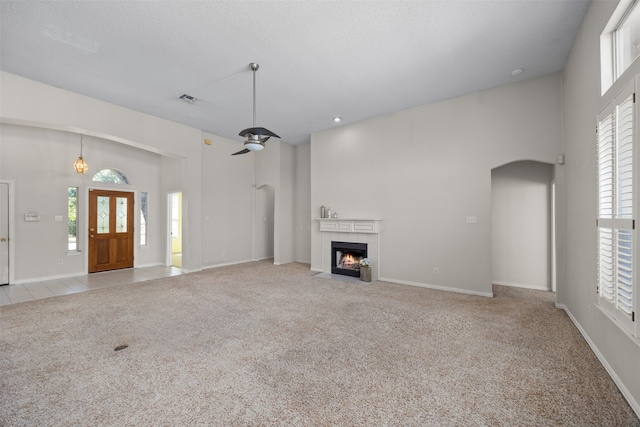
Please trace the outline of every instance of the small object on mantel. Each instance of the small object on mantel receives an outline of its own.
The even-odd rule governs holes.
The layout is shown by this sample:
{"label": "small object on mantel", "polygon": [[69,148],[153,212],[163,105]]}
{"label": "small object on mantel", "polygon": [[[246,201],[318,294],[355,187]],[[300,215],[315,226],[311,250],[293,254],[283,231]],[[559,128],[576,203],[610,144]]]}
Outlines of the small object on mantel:
{"label": "small object on mantel", "polygon": [[338,213],[336,212],[333,213],[333,218],[336,219],[338,218]]}
{"label": "small object on mantel", "polygon": [[331,208],[328,207],[327,210],[327,218],[331,218],[332,217]]}
{"label": "small object on mantel", "polygon": [[326,218],[326,209],[324,205],[322,205],[320,209],[320,218]]}

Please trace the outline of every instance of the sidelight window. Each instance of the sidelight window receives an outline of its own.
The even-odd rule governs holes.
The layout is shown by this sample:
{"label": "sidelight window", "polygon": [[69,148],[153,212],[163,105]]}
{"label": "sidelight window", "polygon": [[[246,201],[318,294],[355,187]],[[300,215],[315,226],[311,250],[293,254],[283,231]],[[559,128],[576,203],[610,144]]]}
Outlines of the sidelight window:
{"label": "sidelight window", "polygon": [[68,244],[67,251],[78,251],[78,236],[77,232],[78,228],[78,215],[77,217],[78,209],[78,187],[68,187]]}
{"label": "sidelight window", "polygon": [[148,192],[141,192],[140,197],[140,246],[148,246],[148,230],[147,226],[148,222]]}

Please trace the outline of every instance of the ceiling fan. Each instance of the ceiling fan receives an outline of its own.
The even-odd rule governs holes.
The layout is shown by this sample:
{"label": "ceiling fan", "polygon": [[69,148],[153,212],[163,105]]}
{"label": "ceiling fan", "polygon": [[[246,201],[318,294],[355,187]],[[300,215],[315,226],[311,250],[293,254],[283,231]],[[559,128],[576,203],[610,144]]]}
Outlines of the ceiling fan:
{"label": "ceiling fan", "polygon": [[244,144],[245,148],[242,150],[232,154],[232,156],[247,153],[251,151],[261,151],[264,147],[264,143],[271,137],[281,138],[278,135],[262,127],[256,127],[256,72],[259,68],[259,64],[251,62],[250,67],[253,72],[253,127],[242,130],[239,135],[247,138]]}

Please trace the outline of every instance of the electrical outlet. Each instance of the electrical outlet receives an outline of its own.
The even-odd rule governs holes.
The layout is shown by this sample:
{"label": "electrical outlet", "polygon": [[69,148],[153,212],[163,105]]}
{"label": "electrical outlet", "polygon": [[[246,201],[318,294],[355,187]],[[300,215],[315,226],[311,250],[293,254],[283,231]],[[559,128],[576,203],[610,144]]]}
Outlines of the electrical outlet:
{"label": "electrical outlet", "polygon": [[466,219],[466,223],[469,224],[474,224],[478,222],[478,220],[476,216],[467,216]]}
{"label": "electrical outlet", "polygon": [[440,268],[436,267],[433,269],[433,273],[436,275],[440,274],[439,273],[439,269]]}

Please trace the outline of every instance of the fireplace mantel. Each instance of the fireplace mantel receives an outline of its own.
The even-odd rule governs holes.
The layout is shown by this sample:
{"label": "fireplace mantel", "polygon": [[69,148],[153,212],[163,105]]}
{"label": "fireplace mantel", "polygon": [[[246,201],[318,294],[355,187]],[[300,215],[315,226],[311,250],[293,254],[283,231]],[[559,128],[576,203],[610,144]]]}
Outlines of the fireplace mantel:
{"label": "fireplace mantel", "polygon": [[354,219],[332,218],[318,218],[320,225],[320,232],[327,232],[350,233],[369,233],[378,234],[380,231],[380,224],[382,220],[378,219]]}

